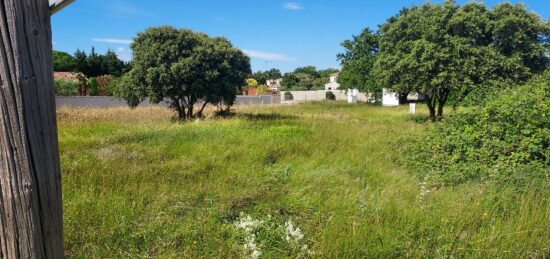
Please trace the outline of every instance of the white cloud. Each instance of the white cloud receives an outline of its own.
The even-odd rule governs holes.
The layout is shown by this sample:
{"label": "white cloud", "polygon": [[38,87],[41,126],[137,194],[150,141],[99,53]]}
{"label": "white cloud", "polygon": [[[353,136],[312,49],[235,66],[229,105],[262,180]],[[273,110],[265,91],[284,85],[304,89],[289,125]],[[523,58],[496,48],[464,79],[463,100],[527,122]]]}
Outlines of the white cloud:
{"label": "white cloud", "polygon": [[304,8],[299,4],[295,2],[286,2],[283,4],[283,8],[290,10],[303,10]]}
{"label": "white cloud", "polygon": [[289,57],[283,54],[271,53],[262,51],[252,50],[243,50],[243,52],[247,55],[252,58],[257,58],[266,60],[271,61],[288,61],[286,62],[292,61],[296,61],[296,59],[291,57]]}
{"label": "white cloud", "polygon": [[116,44],[130,44],[134,41],[130,40],[122,39],[104,38],[93,38],[92,41],[97,42],[109,43]]}
{"label": "white cloud", "polygon": [[132,56],[131,52],[126,49],[127,48],[120,47],[116,49],[116,54],[118,57],[120,59],[126,62],[128,62],[132,60]]}

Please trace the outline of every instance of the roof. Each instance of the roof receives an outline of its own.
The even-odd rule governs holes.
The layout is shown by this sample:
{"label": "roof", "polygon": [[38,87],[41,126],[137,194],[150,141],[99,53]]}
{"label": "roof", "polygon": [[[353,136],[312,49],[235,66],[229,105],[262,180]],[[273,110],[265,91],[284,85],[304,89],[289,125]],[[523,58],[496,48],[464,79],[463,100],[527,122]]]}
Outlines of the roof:
{"label": "roof", "polygon": [[52,15],[59,11],[68,5],[75,1],[76,0],[49,0],[50,12],[51,16]]}
{"label": "roof", "polygon": [[339,76],[340,73],[332,73],[334,74],[330,74],[330,76]]}

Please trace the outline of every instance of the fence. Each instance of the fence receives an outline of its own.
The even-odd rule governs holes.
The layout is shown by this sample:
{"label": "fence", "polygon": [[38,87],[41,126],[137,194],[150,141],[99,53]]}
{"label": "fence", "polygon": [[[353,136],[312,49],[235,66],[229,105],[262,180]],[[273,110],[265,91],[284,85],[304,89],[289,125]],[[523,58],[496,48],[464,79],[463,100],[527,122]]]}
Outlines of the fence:
{"label": "fence", "polygon": [[[314,101],[326,101],[326,93],[330,91],[335,95],[337,101],[347,101],[347,92],[344,90],[318,90],[316,91],[283,91],[279,94],[281,94],[281,99],[283,104],[298,103]],[[367,102],[369,99],[367,95],[363,93],[358,93],[357,100],[363,102]],[[285,100],[285,93],[291,93],[294,100]]]}
{"label": "fence", "polygon": [[[56,96],[56,107],[76,107],[107,108],[128,107],[126,101],[122,99],[113,97],[97,96],[73,96],[69,97],[61,96]],[[273,104],[274,99],[273,96],[237,96],[236,105],[267,104]],[[146,99],[137,106],[141,106],[154,105],[149,103],[149,99]],[[157,105],[168,107],[169,105],[169,101],[165,100]]]}

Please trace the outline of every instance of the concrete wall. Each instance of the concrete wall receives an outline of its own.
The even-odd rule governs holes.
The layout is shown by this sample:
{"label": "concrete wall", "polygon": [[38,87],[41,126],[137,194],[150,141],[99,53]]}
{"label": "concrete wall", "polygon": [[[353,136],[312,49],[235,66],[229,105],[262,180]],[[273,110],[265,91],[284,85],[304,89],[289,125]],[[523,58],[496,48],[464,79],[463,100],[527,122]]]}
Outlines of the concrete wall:
{"label": "concrete wall", "polygon": [[[99,96],[78,96],[70,97],[56,96],[56,107],[82,107],[103,108],[107,108],[128,107],[128,106],[125,100],[113,97]],[[269,96],[237,96],[236,105],[264,104],[273,104],[273,96],[267,95]],[[138,105],[143,106],[151,105],[148,99],[146,99]],[[165,107],[169,107],[169,101],[164,101],[158,104]]]}
{"label": "concrete wall", "polygon": [[[281,99],[283,104],[294,103],[300,103],[314,101],[326,101],[326,90],[318,90],[316,91],[283,91],[279,94],[281,94]],[[337,101],[347,101],[347,95],[345,90],[332,90],[335,96]],[[368,102],[368,97],[363,93],[359,93],[357,99],[361,102]],[[291,92],[294,97],[294,101],[285,101],[284,96],[286,92]]]}

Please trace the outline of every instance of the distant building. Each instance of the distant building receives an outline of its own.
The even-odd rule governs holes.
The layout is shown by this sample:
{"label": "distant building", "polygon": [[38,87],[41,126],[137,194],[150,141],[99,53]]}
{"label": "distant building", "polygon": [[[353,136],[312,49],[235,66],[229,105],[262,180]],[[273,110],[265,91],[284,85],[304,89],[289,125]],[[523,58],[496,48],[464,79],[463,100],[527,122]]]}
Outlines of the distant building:
{"label": "distant building", "polygon": [[399,106],[399,95],[395,92],[390,91],[389,89],[383,88],[383,92],[382,105],[385,106]]}
{"label": "distant building", "polygon": [[54,79],[61,79],[73,81],[78,81],[78,78],[77,73],[73,72],[54,72]]}
{"label": "distant building", "polygon": [[284,79],[280,78],[278,79],[272,79],[266,80],[266,83],[270,91],[275,92],[279,92],[281,88],[282,80]]}
{"label": "distant building", "polygon": [[330,75],[330,82],[326,84],[325,85],[325,90],[329,91],[331,90],[335,90],[339,89],[340,85],[337,81],[339,74],[340,73],[335,73]]}

